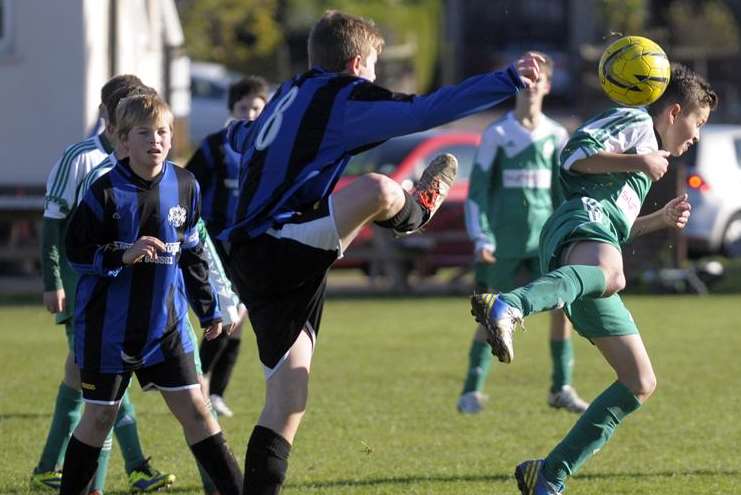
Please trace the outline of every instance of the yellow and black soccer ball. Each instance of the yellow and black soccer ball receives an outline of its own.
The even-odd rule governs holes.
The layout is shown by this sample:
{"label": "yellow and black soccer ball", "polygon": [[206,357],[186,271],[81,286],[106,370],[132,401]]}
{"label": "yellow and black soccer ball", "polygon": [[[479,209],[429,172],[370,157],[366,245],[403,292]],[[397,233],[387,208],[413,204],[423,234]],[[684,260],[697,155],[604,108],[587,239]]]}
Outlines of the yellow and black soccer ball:
{"label": "yellow and black soccer ball", "polygon": [[646,106],[657,100],[663,93],[669,83],[671,72],[670,63],[663,49],[656,43],[648,38],[637,36],[627,36],[619,39],[606,48],[600,60],[598,69],[600,84],[607,95],[618,104],[628,106]]}

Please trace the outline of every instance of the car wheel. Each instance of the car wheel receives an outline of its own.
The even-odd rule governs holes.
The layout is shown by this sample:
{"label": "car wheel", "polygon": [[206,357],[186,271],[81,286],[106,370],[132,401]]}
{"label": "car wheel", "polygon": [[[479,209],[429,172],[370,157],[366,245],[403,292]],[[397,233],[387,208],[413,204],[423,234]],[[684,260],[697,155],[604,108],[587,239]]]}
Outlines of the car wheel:
{"label": "car wheel", "polygon": [[731,258],[741,257],[741,213],[735,213],[727,224],[723,234],[722,243],[723,252],[727,256]]}

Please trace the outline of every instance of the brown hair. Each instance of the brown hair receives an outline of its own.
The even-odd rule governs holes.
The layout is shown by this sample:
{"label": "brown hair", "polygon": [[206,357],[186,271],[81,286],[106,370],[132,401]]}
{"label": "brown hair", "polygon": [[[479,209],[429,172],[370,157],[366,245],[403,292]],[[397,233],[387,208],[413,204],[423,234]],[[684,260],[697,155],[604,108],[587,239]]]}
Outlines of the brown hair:
{"label": "brown hair", "polygon": [[261,98],[267,102],[268,84],[264,78],[257,76],[248,76],[237,81],[229,86],[228,97],[228,108],[230,112],[232,111],[236,102],[249,95],[254,95]]}
{"label": "brown hair", "polygon": [[173,116],[168,106],[159,96],[150,94],[128,96],[121,100],[116,110],[116,119],[118,123],[116,132],[120,140],[125,140],[130,130],[136,126],[165,123],[172,129],[173,123]]}
{"label": "brown hair", "polygon": [[129,87],[142,86],[143,82],[136,76],[132,74],[124,74],[115,76],[105,83],[101,89],[101,102],[106,106],[106,101],[110,98],[112,94],[124,88]]}
{"label": "brown hair", "polygon": [[345,68],[347,61],[358,55],[365,59],[370,53],[371,48],[376,50],[379,55],[384,47],[384,39],[372,20],[350,15],[334,10],[328,10],[314,26],[309,34],[308,47],[309,63],[311,67],[318,66],[333,72],[342,72]]}
{"label": "brown hair", "polygon": [[116,91],[109,95],[103,102],[107,112],[109,124],[113,127],[115,127],[117,122],[116,110],[119,103],[122,99],[132,96],[139,95],[157,95],[157,91],[150,87],[142,85],[136,86],[127,86],[121,87]]}
{"label": "brown hair", "polygon": [[672,68],[670,81],[666,89],[662,95],[657,101],[649,107],[649,112],[653,117],[662,112],[666,107],[672,104],[677,103],[689,109],[694,109],[702,107],[707,107],[712,111],[717,107],[718,101],[718,97],[710,85],[703,77],[687,67],[681,64],[672,64]]}

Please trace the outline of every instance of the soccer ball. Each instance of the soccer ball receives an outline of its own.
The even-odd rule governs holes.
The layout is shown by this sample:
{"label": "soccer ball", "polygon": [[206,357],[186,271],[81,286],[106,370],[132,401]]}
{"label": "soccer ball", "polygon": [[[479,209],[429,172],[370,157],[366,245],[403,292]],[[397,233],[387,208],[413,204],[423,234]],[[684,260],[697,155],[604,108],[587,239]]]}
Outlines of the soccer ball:
{"label": "soccer ball", "polygon": [[621,105],[632,106],[644,106],[654,102],[662,95],[670,80],[671,70],[669,61],[665,53],[660,46],[648,38],[637,36],[626,36],[612,43],[604,52],[601,57],[598,70],[600,83],[604,91],[612,100]]}

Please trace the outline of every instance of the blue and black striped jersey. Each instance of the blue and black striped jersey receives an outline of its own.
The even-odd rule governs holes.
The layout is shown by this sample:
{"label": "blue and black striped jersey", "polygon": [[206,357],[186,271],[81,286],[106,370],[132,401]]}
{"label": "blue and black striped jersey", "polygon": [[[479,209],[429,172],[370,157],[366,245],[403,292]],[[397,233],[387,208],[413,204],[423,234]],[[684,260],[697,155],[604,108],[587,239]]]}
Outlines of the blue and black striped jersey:
{"label": "blue and black striped jersey", "polygon": [[209,232],[213,236],[217,235],[225,228],[233,223],[235,218],[239,193],[239,173],[241,156],[232,149],[226,142],[226,128],[206,137],[185,167],[194,174],[200,185],[202,197],[202,216]]}
{"label": "blue and black striped jersey", "polygon": [[242,158],[239,199],[235,223],[221,234],[222,239],[235,240],[254,237],[274,226],[281,225],[330,194],[351,156],[381,143],[389,138],[428,129],[492,107],[503,100],[516,94],[523,83],[513,66],[504,70],[470,78],[457,85],[445,87],[427,95],[418,96],[393,93],[362,78],[329,72],[315,68],[282,84],[257,120],[232,123],[227,129],[227,142]]}
{"label": "blue and black striped jersey", "polygon": [[[208,267],[196,227],[200,213],[198,184],[191,173],[167,161],[161,173],[152,181],[143,180],[130,169],[127,158],[117,162],[111,171],[92,183],[72,217],[67,231],[66,244],[70,264],[81,275],[77,288],[77,301],[75,315],[75,353],[78,365],[83,369],[111,373],[155,364],[175,355],[194,350],[186,322],[189,301],[204,327],[221,317],[216,296],[208,281]],[[122,261],[124,251],[144,235],[159,238],[167,247],[156,259],[145,258],[142,262],[125,266]]]}

